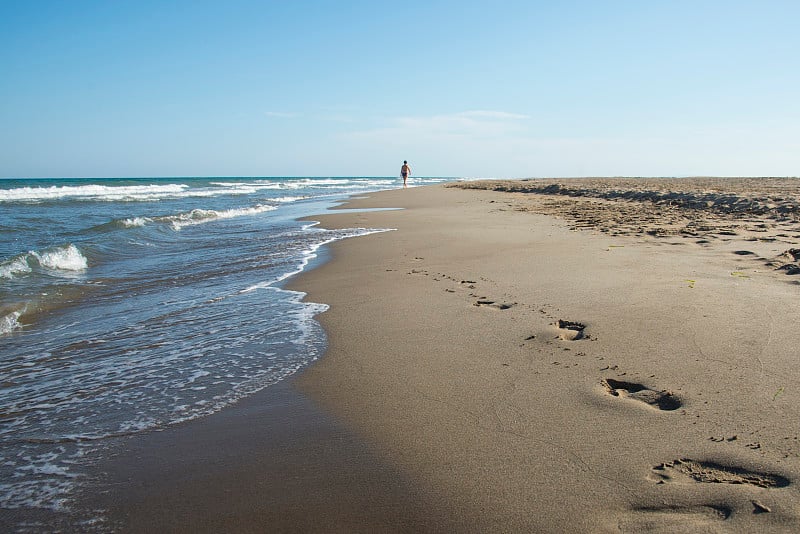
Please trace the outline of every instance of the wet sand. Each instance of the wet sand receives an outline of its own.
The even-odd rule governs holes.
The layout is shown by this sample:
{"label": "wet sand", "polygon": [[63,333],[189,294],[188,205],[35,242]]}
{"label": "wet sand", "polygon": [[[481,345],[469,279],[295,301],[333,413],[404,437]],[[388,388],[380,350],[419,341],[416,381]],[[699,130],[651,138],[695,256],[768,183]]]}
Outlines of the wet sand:
{"label": "wet sand", "polygon": [[[389,191],[350,200],[348,208],[400,207],[404,210],[334,213],[320,218],[324,226],[396,229],[332,244],[329,262],[292,280],[292,288],[307,291],[309,300],[331,305],[319,318],[330,336],[326,356],[291,381],[272,388],[212,417],[132,441],[98,471],[106,473],[90,505],[111,510],[110,523],[123,531],[208,532],[786,532],[800,530],[800,374],[797,370],[799,279],[790,273],[800,233],[791,210],[740,211],[712,208],[734,182],[722,182],[703,207],[654,202],[654,185],[638,199],[566,180],[560,187],[582,190],[578,195],[534,190],[542,184],[483,182]],[[788,207],[797,197],[793,180],[764,191],[751,183],[746,193]],[[707,183],[687,181],[680,187],[708,191]],[[614,190],[631,186],[606,179]],[[530,190],[501,190],[523,184]]]}
{"label": "wet sand", "polygon": [[[116,453],[94,467],[94,482],[88,486],[88,494],[79,498],[79,513],[73,518],[62,518],[57,527],[66,531],[133,532],[139,533],[168,532],[194,533],[201,532],[420,532],[461,530],[464,526],[460,519],[447,511],[447,502],[419,489],[356,436],[319,409],[287,381],[272,386],[212,416],[117,443]],[[86,522],[91,518],[103,518],[99,523]]]}

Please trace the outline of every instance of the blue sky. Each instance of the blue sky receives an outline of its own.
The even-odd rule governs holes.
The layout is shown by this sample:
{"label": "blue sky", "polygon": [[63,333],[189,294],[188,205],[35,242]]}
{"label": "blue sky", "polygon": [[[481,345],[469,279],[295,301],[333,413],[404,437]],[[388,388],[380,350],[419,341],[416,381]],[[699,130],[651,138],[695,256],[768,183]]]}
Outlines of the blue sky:
{"label": "blue sky", "polygon": [[406,158],[416,174],[430,176],[504,177],[577,176],[800,175],[800,31],[800,1],[675,0],[601,1],[301,1],[0,1],[0,177],[197,176],[395,176]]}

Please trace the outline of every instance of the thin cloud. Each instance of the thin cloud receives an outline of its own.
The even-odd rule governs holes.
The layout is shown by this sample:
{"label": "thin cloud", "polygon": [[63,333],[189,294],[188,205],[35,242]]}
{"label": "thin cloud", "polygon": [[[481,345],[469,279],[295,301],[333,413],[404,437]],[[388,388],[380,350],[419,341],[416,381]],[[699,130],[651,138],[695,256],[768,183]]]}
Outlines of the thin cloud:
{"label": "thin cloud", "polygon": [[425,131],[429,134],[475,138],[502,137],[509,135],[517,135],[524,129],[525,121],[531,117],[526,115],[501,111],[474,110],[454,113],[425,116],[417,116],[395,117],[386,120],[386,126],[377,130],[383,132],[392,132],[396,135],[409,134],[418,134]]}

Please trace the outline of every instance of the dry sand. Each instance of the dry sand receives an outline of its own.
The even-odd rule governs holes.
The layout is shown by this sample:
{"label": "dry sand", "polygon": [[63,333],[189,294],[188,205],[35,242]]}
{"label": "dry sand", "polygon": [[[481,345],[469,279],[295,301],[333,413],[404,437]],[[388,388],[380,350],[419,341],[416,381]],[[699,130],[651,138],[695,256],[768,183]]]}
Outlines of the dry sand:
{"label": "dry sand", "polygon": [[323,226],[397,229],[333,244],[333,260],[293,281],[294,288],[308,291],[308,299],[332,306],[319,318],[329,333],[330,348],[325,357],[298,378],[295,385],[366,441],[381,459],[436,501],[440,511],[463,518],[465,530],[507,532],[783,532],[800,530],[800,373],[798,369],[800,288],[791,273],[800,230],[790,205],[798,199],[797,180],[569,181],[464,184],[474,189],[440,186],[383,192],[349,202],[347,208],[400,207],[404,210],[333,214],[322,218]]}

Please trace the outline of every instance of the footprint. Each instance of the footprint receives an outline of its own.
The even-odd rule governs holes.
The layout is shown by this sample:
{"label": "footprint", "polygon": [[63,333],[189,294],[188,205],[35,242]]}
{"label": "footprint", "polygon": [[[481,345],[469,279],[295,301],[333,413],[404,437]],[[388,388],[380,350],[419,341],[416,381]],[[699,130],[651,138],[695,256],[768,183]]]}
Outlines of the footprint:
{"label": "footprint", "polygon": [[753,505],[753,514],[771,513],[772,509],[769,507],[756,500],[751,500],[751,504]]}
{"label": "footprint", "polygon": [[790,480],[780,475],[756,472],[735,466],[726,466],[715,462],[697,461],[689,459],[679,459],[671,462],[663,463],[653,468],[650,479],[659,483],[674,482],[691,482],[750,485],[765,488],[774,488],[785,487],[790,484]]}
{"label": "footprint", "polygon": [[800,265],[797,263],[800,262],[800,249],[796,248],[792,248],[783,252],[771,261],[767,262],[767,265],[775,267],[778,270],[784,270],[789,275],[793,275],[800,274]]}
{"label": "footprint", "polygon": [[499,303],[491,300],[485,299],[479,299],[472,305],[477,306],[486,306],[502,310],[508,309],[512,307],[516,303]]}
{"label": "footprint", "polygon": [[697,505],[695,506],[677,506],[645,507],[637,508],[619,522],[619,531],[624,532],[678,533],[683,532],[716,532],[716,526],[722,526],[723,522],[730,518],[733,512],[731,508],[714,505]]}
{"label": "footprint", "polygon": [[648,388],[641,384],[608,378],[601,381],[602,384],[609,394],[616,397],[633,399],[642,402],[659,410],[670,411],[676,410],[682,406],[681,401],[669,391],[656,391]]}
{"label": "footprint", "polygon": [[582,339],[588,339],[589,336],[584,333],[586,326],[581,323],[559,319],[555,325],[559,331],[558,338],[570,341]]}

